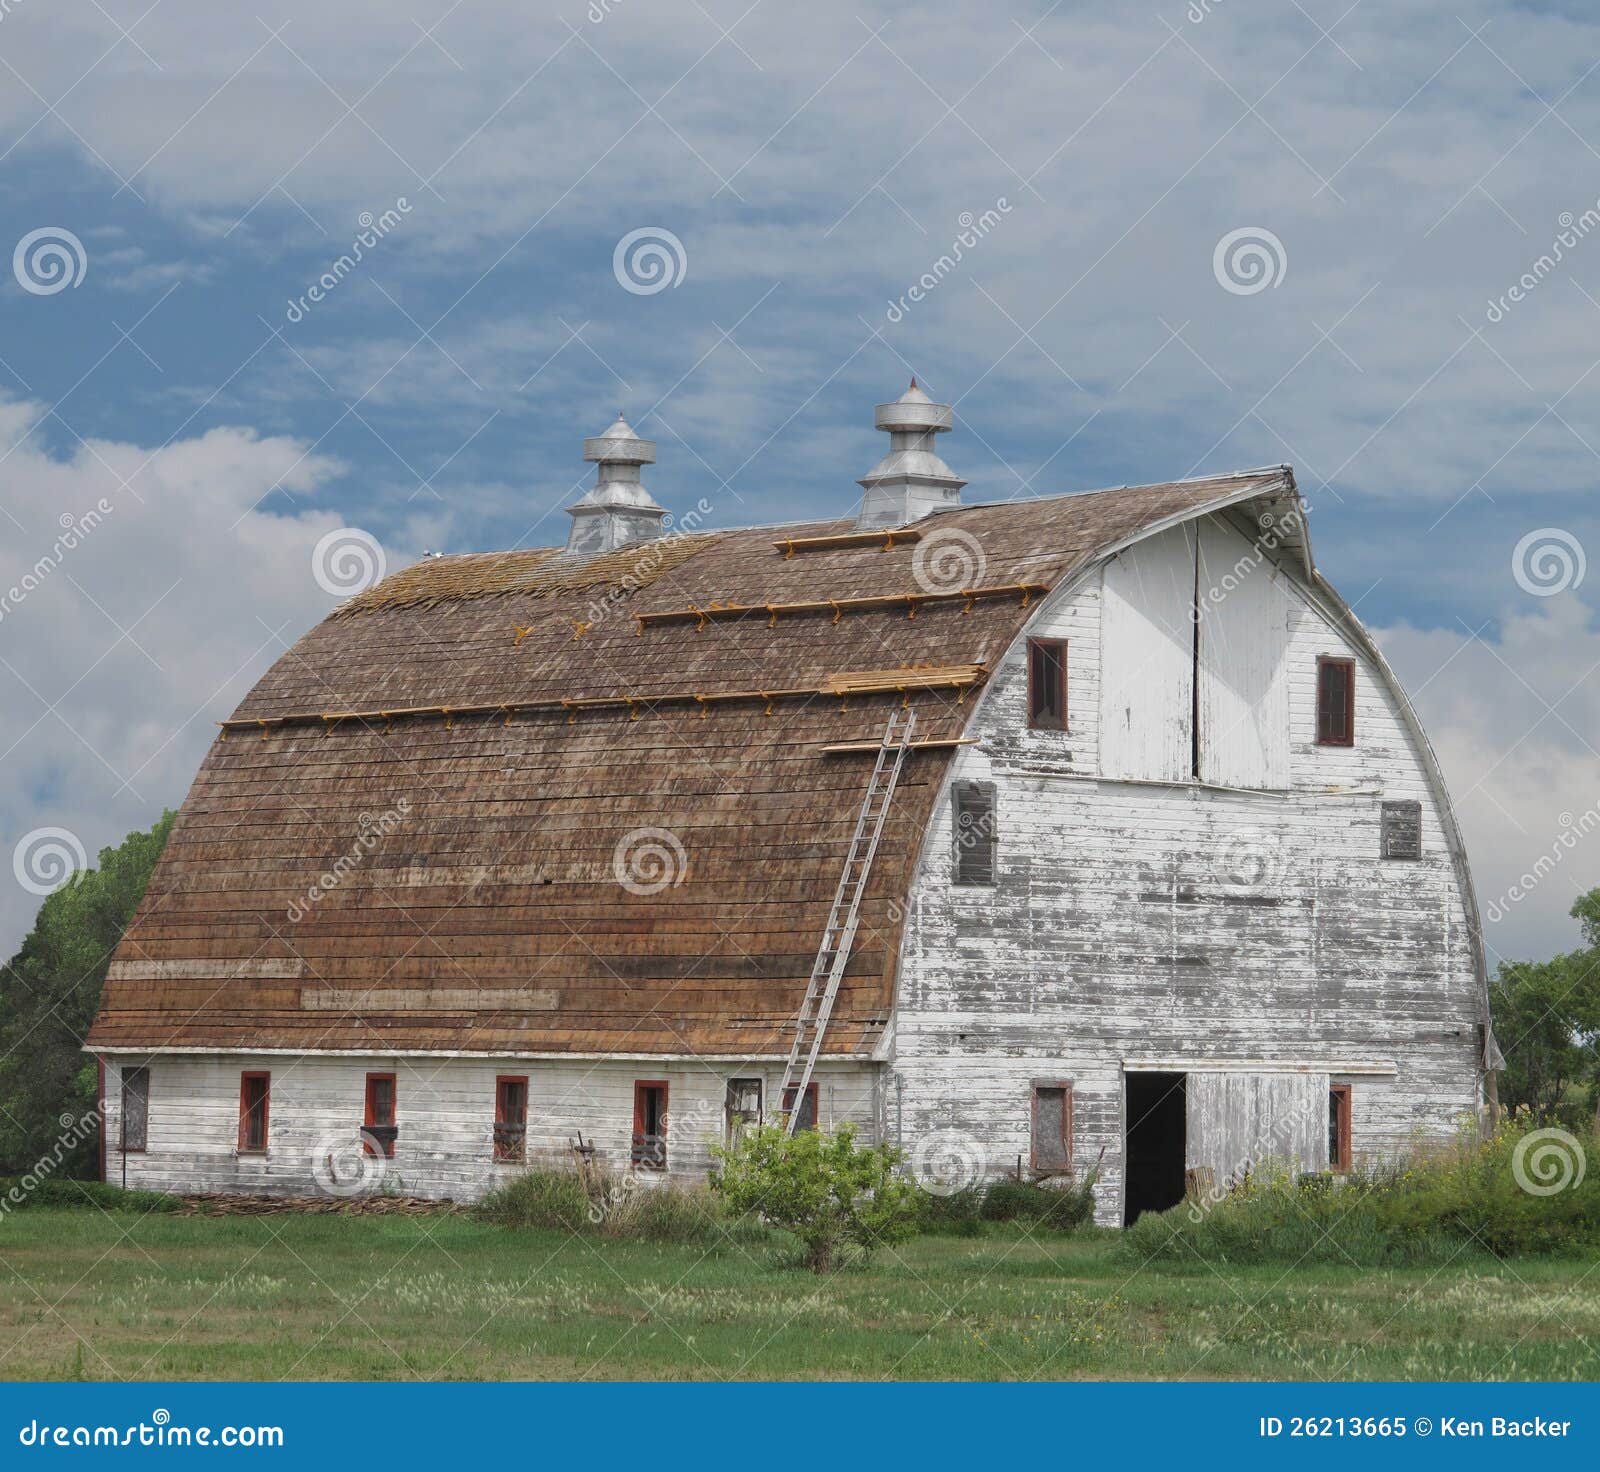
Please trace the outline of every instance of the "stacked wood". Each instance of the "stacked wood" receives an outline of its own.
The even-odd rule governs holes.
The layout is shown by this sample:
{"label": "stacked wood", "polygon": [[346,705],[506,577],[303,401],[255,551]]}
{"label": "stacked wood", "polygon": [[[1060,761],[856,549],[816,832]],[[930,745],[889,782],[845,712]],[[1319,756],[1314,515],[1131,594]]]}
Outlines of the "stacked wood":
{"label": "stacked wood", "polygon": [[334,1214],[356,1216],[383,1216],[398,1215],[417,1216],[451,1214],[463,1209],[452,1201],[378,1194],[346,1198],[322,1196],[258,1196],[211,1193],[194,1193],[181,1196],[182,1205],[173,1214],[183,1216],[208,1215],[246,1216],[285,1214]]}

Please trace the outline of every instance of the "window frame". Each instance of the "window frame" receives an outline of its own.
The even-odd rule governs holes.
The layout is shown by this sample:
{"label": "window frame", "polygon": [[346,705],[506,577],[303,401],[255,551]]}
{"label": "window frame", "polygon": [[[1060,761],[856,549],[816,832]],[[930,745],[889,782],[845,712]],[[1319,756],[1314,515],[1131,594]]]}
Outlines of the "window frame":
{"label": "window frame", "polygon": [[[148,1064],[121,1066],[119,1076],[119,1148],[123,1154],[141,1154],[147,1152],[148,1143],[150,1082],[151,1069]],[[143,1089],[141,1100],[142,1139],[140,1144],[127,1144],[128,1101],[130,1093],[130,1080],[133,1075],[143,1075]]]}
{"label": "window frame", "polygon": [[[1075,1093],[1073,1079],[1051,1078],[1037,1078],[1030,1081],[1030,1112],[1029,1167],[1032,1172],[1047,1171],[1052,1174],[1064,1174],[1072,1171],[1074,1155],[1073,1146]],[[1056,1090],[1062,1092],[1062,1140],[1064,1163],[1060,1166],[1040,1166],[1038,1155],[1040,1127],[1038,1104],[1040,1093],[1045,1090]]]}
{"label": "window frame", "polygon": [[[1354,747],[1355,742],[1355,726],[1356,662],[1353,657],[1322,655],[1317,659],[1315,713],[1315,745],[1338,748]],[[1324,736],[1324,712],[1323,689],[1324,671],[1329,668],[1337,668],[1343,670],[1345,683],[1345,705],[1344,720],[1341,733]]]}
{"label": "window frame", "polygon": [[[512,1163],[524,1163],[526,1159],[527,1118],[530,1089],[528,1075],[502,1074],[496,1076],[494,1102],[494,1128],[492,1136],[493,1159],[497,1162]],[[521,1085],[521,1120],[513,1121],[507,1117],[505,1109],[505,1089],[507,1085]],[[517,1132],[513,1141],[510,1133],[514,1127]]]}
{"label": "window frame", "polygon": [[1330,1130],[1333,1141],[1337,1143],[1337,1151],[1330,1151],[1328,1167],[1332,1172],[1346,1173],[1352,1169],[1353,1155],[1353,1137],[1352,1114],[1353,1090],[1349,1083],[1329,1083]]}
{"label": "window frame", "polygon": [[[634,1083],[634,1108],[630,1158],[632,1164],[636,1169],[666,1172],[668,1168],[670,1092],[669,1081],[662,1079],[636,1079]],[[661,1093],[660,1130],[655,1136],[649,1136],[643,1128],[645,1092],[658,1089]],[[649,1158],[648,1147],[640,1143],[650,1137],[660,1141],[659,1158]]]}
{"label": "window frame", "polygon": [[[964,888],[994,888],[998,880],[998,799],[997,784],[991,781],[964,780],[953,783],[951,792],[952,846],[952,884]],[[987,877],[968,877],[963,874],[962,859],[979,845],[963,845],[962,814],[963,798],[974,794],[987,798],[987,809],[990,819],[988,836],[981,841],[987,845],[989,862]]]}
{"label": "window frame", "polygon": [[[239,1111],[236,1153],[240,1155],[265,1156],[269,1147],[271,1080],[270,1070],[247,1070],[240,1073]],[[249,1088],[254,1081],[262,1083],[260,1145],[252,1145],[248,1142]]]}
{"label": "window frame", "polygon": [[[1027,654],[1027,723],[1029,729],[1066,732],[1068,728],[1068,640],[1059,638],[1031,637],[1026,640]],[[1036,677],[1036,654],[1053,653],[1058,661],[1059,697],[1059,713],[1046,713],[1041,711],[1039,682]]]}
{"label": "window frame", "polygon": [[[763,1124],[766,1100],[766,1081],[763,1075],[749,1074],[728,1077],[725,1082],[724,1120],[725,1142],[732,1147],[742,1130],[759,1127]],[[752,1111],[734,1108],[735,1090],[740,1086],[753,1086],[756,1093],[757,1104],[752,1118],[748,1117]],[[740,1126],[739,1130],[734,1129],[737,1121]]]}
{"label": "window frame", "polygon": [[[386,1159],[394,1159],[398,1129],[398,1100],[397,1077],[393,1071],[369,1071],[365,1077],[363,1128],[364,1147],[370,1152],[375,1145]],[[390,1086],[390,1121],[381,1125],[374,1117],[374,1083],[387,1080]]]}
{"label": "window frame", "polygon": [[[804,1100],[810,1104],[812,1121],[809,1126],[797,1122],[795,1126],[795,1134],[804,1129],[820,1130],[820,1095],[818,1082],[814,1080],[807,1083],[805,1090]],[[787,1119],[792,1113],[798,1086],[790,1085],[783,1093],[781,1102],[783,1118]],[[802,1116],[805,1110],[802,1102],[801,1110]]]}

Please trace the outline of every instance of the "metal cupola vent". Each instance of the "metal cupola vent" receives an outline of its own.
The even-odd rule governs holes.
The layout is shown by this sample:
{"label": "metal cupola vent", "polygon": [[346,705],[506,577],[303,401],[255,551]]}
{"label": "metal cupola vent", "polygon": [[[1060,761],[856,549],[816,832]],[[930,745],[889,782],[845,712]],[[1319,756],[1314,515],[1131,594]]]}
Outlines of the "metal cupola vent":
{"label": "metal cupola vent", "polygon": [[660,537],[666,513],[641,483],[640,466],[656,462],[656,443],[637,437],[619,410],[617,420],[600,436],[583,440],[583,459],[598,464],[595,484],[566,511],[573,519],[566,550],[570,554],[590,555],[608,552],[628,543]]}
{"label": "metal cupola vent", "polygon": [[907,390],[897,401],[876,406],[874,426],[890,434],[891,450],[859,483],[865,492],[856,524],[864,530],[908,524],[936,511],[960,504],[960,492],[966,483],[934,452],[934,436],[952,429],[953,407],[932,402],[913,377]]}

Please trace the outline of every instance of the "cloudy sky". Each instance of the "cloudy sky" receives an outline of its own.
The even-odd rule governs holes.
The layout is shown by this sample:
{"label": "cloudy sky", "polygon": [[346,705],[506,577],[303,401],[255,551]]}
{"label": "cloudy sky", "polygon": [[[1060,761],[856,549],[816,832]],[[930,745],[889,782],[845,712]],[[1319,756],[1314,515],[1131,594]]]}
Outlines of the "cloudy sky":
{"label": "cloudy sky", "polygon": [[[977,500],[1030,496],[1290,461],[1311,504],[1320,564],[1374,629],[1420,705],[1464,818],[1494,955],[1546,955],[1573,945],[1572,898],[1600,880],[1600,834],[1562,843],[1600,820],[1600,568],[1585,579],[1584,546],[1599,553],[1600,25],[1580,3],[1377,6],[1372,0],[1159,0],[1156,5],[779,3],[775,0],[202,4],[189,0],[9,0],[0,10],[0,211],[13,269],[0,278],[0,590],[33,584],[0,600],[0,835],[5,853],[40,827],[64,828],[91,853],[179,802],[215,728],[272,660],[337,600],[314,577],[314,548],[341,525],[370,532],[392,568],[419,554],[550,543],[585,472],[579,447],[622,407],[661,447],[651,487],[669,508],[709,499],[722,526],[846,512],[881,448],[870,412],[914,371],[958,412],[944,449]],[[0,954],[21,938],[39,897],[0,883]],[[1518,874],[1552,852],[1561,860],[1524,900],[1504,902]],[[365,233],[358,267],[317,284]]]}

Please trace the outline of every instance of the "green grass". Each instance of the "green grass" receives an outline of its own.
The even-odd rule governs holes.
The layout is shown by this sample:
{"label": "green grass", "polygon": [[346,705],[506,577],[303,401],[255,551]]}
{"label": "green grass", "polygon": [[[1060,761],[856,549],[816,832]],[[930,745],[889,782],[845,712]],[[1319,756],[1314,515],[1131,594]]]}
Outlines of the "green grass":
{"label": "green grass", "polygon": [[1050,1236],[1019,1225],[987,1225],[977,1237],[923,1237],[824,1279],[793,1267],[782,1243],[701,1245],[595,1240],[546,1229],[510,1229],[464,1217],[194,1217],[38,1207],[0,1221],[0,1378],[881,1378],[1205,1378],[1590,1379],[1600,1375],[1600,1272],[1594,1263],[1546,1257],[1503,1264],[1482,1253],[1424,1268],[1154,1263],[1129,1260],[1112,1235]]}

